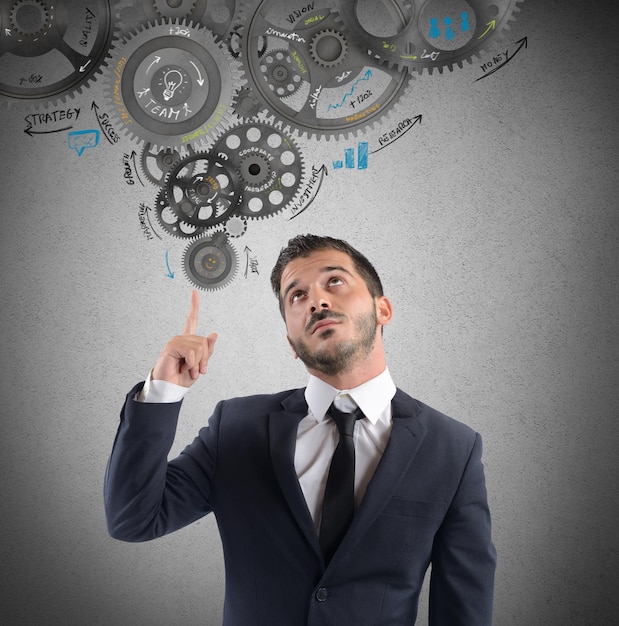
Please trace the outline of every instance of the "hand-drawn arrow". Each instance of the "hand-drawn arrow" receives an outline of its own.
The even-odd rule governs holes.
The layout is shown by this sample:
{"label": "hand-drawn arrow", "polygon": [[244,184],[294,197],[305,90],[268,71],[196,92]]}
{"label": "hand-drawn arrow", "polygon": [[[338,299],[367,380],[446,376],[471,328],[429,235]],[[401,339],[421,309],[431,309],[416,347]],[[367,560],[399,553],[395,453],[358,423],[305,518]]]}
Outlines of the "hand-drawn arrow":
{"label": "hand-drawn arrow", "polygon": [[33,131],[31,126],[27,127],[29,128],[24,129],[24,133],[28,134],[29,136],[55,133],[70,130],[74,127],[72,126],[52,130],[42,131]]}
{"label": "hand-drawn arrow", "polygon": [[300,210],[289,218],[287,219],[291,220],[293,219],[308,209],[308,208],[312,203],[315,199],[321,187],[325,177],[328,176],[328,169],[324,163],[320,168],[313,168],[312,176],[316,176],[321,175],[317,180],[317,184],[305,206]]}
{"label": "hand-drawn arrow", "polygon": [[198,75],[197,83],[201,86],[203,86],[205,79],[202,78],[201,73],[199,69],[196,64],[192,61],[190,61],[190,63],[195,69]]}
{"label": "hand-drawn arrow", "polygon": [[490,30],[492,30],[496,28],[496,20],[492,20],[486,24],[488,28],[484,32],[478,39],[482,39]]}
{"label": "hand-drawn arrow", "polygon": [[376,150],[369,153],[374,154],[385,148],[393,143],[399,139],[412,128],[418,123],[421,123],[422,117],[421,113],[419,115],[412,119],[412,123],[402,132],[398,135],[391,141],[382,146]]}
{"label": "hand-drawn arrow", "polygon": [[114,143],[106,131],[102,124],[100,115],[99,114],[99,108],[95,101],[92,101],[91,109],[95,111],[96,118],[102,133],[110,144],[114,146]]}
{"label": "hand-drawn arrow", "polygon": [[523,47],[526,48],[528,47],[528,39],[525,35],[525,37],[515,42],[516,44],[520,44],[512,56],[510,57],[508,51],[506,54],[506,60],[501,64],[495,67],[490,71],[477,79],[473,82],[476,82],[487,77],[491,75],[506,65],[510,61],[514,58],[514,57]]}
{"label": "hand-drawn arrow", "polygon": [[139,172],[136,159],[137,159],[137,154],[134,149],[131,154],[131,159],[133,163],[133,169],[136,176],[140,183],[143,187],[145,186],[139,174]]}
{"label": "hand-drawn arrow", "polygon": [[154,60],[151,63],[148,67],[146,71],[147,76],[153,66],[153,65],[157,65],[160,62],[161,58],[160,56],[155,56]]}
{"label": "hand-drawn arrow", "polygon": [[161,240],[162,238],[153,226],[149,213],[153,210],[149,207],[144,205],[145,216],[148,222],[150,228],[154,235],[155,235]]}
{"label": "hand-drawn arrow", "polygon": [[166,250],[166,264],[168,272],[165,276],[172,279],[174,279],[174,272],[171,270],[169,262],[169,252],[170,251]]}

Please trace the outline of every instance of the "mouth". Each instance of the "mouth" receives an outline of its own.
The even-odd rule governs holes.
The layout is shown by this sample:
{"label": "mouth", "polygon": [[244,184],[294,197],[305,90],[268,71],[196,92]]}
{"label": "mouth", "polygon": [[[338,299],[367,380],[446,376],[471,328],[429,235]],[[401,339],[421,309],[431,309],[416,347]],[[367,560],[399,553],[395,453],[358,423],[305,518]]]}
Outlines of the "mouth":
{"label": "mouth", "polygon": [[338,320],[327,318],[316,323],[311,331],[312,335],[316,334],[320,330],[330,326],[338,324],[339,322]]}

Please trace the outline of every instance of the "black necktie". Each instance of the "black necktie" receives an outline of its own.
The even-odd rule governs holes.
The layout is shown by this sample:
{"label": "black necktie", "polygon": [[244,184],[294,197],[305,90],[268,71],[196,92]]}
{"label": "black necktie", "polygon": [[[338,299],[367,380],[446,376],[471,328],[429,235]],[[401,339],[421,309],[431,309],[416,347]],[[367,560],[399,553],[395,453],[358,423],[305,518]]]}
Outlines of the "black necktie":
{"label": "black necktie", "polygon": [[355,420],[365,417],[358,407],[353,413],[344,413],[331,405],[327,413],[335,422],[339,430],[340,438],[331,461],[325,491],[319,537],[321,547],[326,563],[328,563],[348,529],[354,513],[354,488],[355,454],[353,436]]}

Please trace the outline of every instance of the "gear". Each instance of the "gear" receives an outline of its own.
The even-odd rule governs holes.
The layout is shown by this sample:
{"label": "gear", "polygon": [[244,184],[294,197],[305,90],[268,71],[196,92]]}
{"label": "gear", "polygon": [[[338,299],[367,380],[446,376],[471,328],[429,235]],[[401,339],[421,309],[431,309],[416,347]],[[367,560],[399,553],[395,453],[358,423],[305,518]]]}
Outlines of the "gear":
{"label": "gear", "polygon": [[218,140],[213,149],[213,153],[224,159],[237,173],[241,181],[243,200],[238,212],[243,216],[255,218],[264,218],[280,212],[294,199],[300,187],[304,173],[303,157],[292,138],[271,124],[259,122],[237,125],[228,131]]}
{"label": "gear", "polygon": [[164,231],[173,236],[184,239],[189,238],[193,238],[202,234],[204,229],[184,221],[171,207],[164,189],[160,189],[155,202],[155,213],[157,221]]}
{"label": "gear", "polygon": [[270,51],[261,58],[260,68],[263,74],[269,88],[274,94],[280,98],[292,95],[301,87],[302,77],[286,50],[277,49],[277,50]]}
{"label": "gear", "polygon": [[242,76],[239,64],[218,44],[208,30],[190,25],[182,21],[170,21],[146,26],[114,47],[112,52],[113,62],[108,78],[107,98],[114,115],[124,128],[125,132],[136,139],[148,142],[158,147],[179,147],[189,142],[207,139],[225,126],[231,112],[235,93]]}
{"label": "gear", "polygon": [[242,198],[240,191],[240,182],[233,169],[224,159],[205,153],[198,153],[182,160],[173,167],[169,174],[165,185],[166,197],[171,209],[175,212],[179,220],[200,228],[208,228],[221,224],[237,211]]}
{"label": "gear", "polygon": [[167,175],[179,161],[186,157],[194,154],[193,148],[188,145],[179,150],[168,148],[157,150],[149,142],[142,151],[140,159],[141,168],[147,179],[153,184],[157,186],[162,186]]}
{"label": "gear", "polygon": [[[366,53],[364,48],[349,45],[346,34],[338,23],[336,13],[319,0],[312,11],[297,11],[286,17],[281,3],[276,0],[263,0],[248,20],[244,30],[242,47],[247,75],[252,91],[261,97],[269,112],[304,136],[346,136],[375,123],[406,93],[410,78],[408,71],[388,67]],[[272,75],[264,71],[265,64],[274,49],[285,55],[286,66],[302,79],[293,93],[286,95],[273,88]],[[266,43],[266,54],[260,54]]]}
{"label": "gear", "polygon": [[240,90],[236,99],[235,108],[235,112],[238,117],[245,120],[250,120],[256,117],[263,108],[259,98],[254,94],[252,90],[246,87]]}
{"label": "gear", "polygon": [[[155,9],[160,18],[170,18],[177,19],[189,17],[191,13],[195,8],[196,0],[152,0]],[[143,4],[148,4],[147,2]]]}
{"label": "gear", "polygon": [[81,91],[100,71],[110,47],[114,32],[111,7],[107,0],[18,0],[14,2],[3,1],[0,6],[0,22],[3,26],[0,33],[0,100],[8,104],[23,102],[38,105],[53,103]]}
{"label": "gear", "polygon": [[236,251],[229,243],[226,233],[218,232],[213,235],[197,239],[190,244],[185,251],[183,259],[185,274],[189,281],[198,288],[205,290],[215,290],[223,288],[234,279],[238,266],[238,259]]}
{"label": "gear", "polygon": [[123,31],[126,35],[146,22],[155,22],[162,19],[184,19],[207,28],[212,32],[218,42],[225,38],[236,15],[236,0],[141,0],[137,2],[133,0],[123,0],[118,9],[118,14],[123,26]]}
{"label": "gear", "polygon": [[332,29],[327,29],[317,33],[313,38],[310,44],[310,53],[315,62],[319,65],[325,68],[333,68],[343,63],[348,51],[348,45],[346,40],[341,33]]}
{"label": "gear", "polygon": [[469,61],[483,49],[496,33],[505,28],[515,12],[520,10],[517,5],[525,0],[410,0],[404,4],[401,0],[392,0],[384,3],[389,5],[391,20],[390,29],[395,30],[397,34],[381,35],[373,34],[371,17],[360,15],[360,0],[339,0],[338,5],[344,28],[357,42],[389,67],[407,68],[421,73],[425,69],[431,74],[434,68],[442,72],[446,66],[451,72],[455,63],[461,68],[463,60]]}
{"label": "gear", "polygon": [[225,231],[229,237],[236,238],[240,237],[246,232],[247,228],[247,219],[243,217],[239,216],[233,216],[228,219],[225,225]]}
{"label": "gear", "polygon": [[24,39],[29,37],[33,39],[45,36],[45,35],[52,25],[51,15],[46,5],[38,0],[20,0],[13,5],[10,14],[10,20],[11,26],[18,36]]}

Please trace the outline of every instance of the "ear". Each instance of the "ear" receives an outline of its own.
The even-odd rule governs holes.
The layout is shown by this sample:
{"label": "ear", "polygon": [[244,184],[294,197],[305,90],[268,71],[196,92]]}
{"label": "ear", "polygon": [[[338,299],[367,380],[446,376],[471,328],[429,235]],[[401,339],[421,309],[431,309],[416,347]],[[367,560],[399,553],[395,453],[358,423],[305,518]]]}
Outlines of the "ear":
{"label": "ear", "polygon": [[382,326],[389,324],[392,318],[393,312],[391,303],[389,299],[385,296],[380,297],[376,298],[376,306],[377,322]]}
{"label": "ear", "polygon": [[293,357],[294,359],[298,359],[299,358],[293,347],[289,337],[287,335],[286,338],[287,339],[292,351]]}

